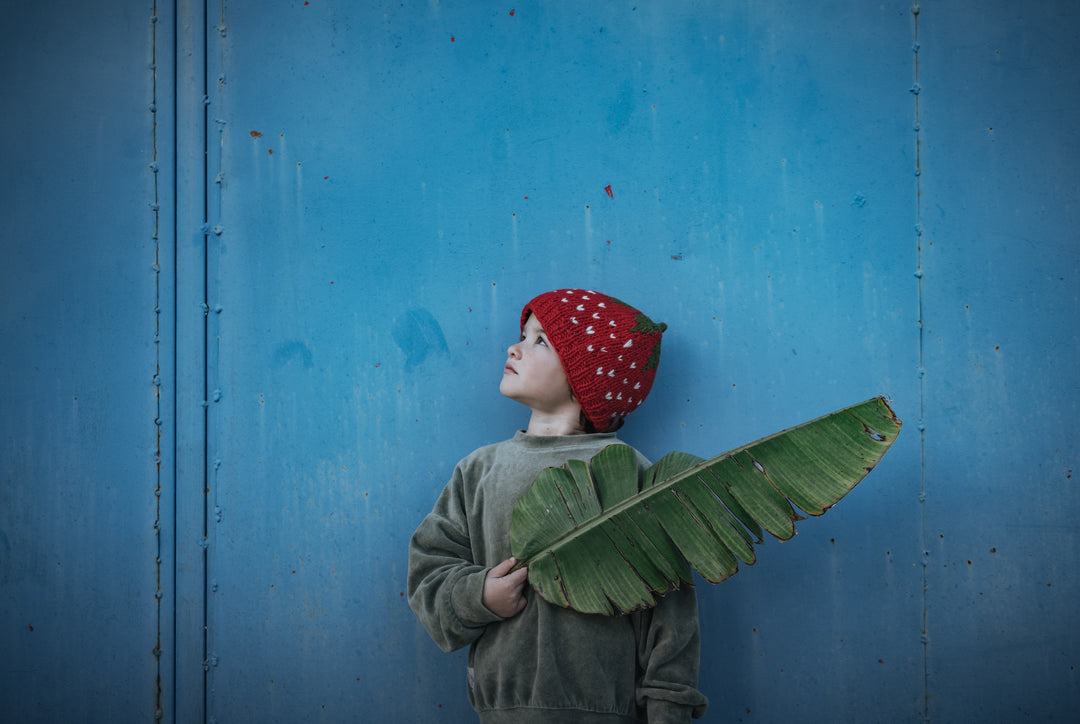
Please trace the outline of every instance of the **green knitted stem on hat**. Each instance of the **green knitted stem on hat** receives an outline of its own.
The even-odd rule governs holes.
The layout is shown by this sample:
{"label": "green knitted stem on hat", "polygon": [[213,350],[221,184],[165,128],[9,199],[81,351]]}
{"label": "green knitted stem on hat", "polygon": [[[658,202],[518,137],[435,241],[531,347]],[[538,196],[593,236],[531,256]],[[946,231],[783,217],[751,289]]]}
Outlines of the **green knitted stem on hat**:
{"label": "green knitted stem on hat", "polygon": [[[667,328],[666,323],[655,323],[644,313],[639,311],[635,318],[636,324],[631,328],[630,332],[639,332],[645,334],[656,334],[661,335]],[[661,340],[658,339],[651,352],[644,369],[652,369],[658,367],[661,348]]]}

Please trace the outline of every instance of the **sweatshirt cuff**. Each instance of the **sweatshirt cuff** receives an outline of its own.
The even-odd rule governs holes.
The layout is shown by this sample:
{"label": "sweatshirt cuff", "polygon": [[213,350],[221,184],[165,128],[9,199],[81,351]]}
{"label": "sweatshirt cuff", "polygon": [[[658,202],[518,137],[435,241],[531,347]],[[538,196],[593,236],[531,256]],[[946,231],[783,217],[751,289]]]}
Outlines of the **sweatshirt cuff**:
{"label": "sweatshirt cuff", "polygon": [[679,704],[665,700],[648,698],[647,703],[647,721],[651,724],[685,724],[693,718],[700,718],[704,713],[706,706],[694,706]]}
{"label": "sweatshirt cuff", "polygon": [[460,578],[454,586],[452,598],[454,613],[464,625],[474,628],[482,627],[495,622],[501,621],[504,619],[488,609],[482,604],[483,586],[489,569],[485,568],[479,571],[468,574]]}

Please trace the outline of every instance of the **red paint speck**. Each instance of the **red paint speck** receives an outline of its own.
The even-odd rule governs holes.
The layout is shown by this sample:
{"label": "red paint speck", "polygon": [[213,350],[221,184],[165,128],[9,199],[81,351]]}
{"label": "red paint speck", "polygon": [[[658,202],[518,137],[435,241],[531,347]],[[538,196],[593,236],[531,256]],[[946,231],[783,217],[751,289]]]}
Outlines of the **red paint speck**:
{"label": "red paint speck", "polygon": [[510,17],[515,15],[515,11],[516,10],[512,9],[509,12]]}
{"label": "red paint speck", "polygon": [[250,136],[254,138],[257,138],[262,137],[262,133],[257,130],[251,130],[250,132]]}
{"label": "red paint speck", "polygon": [[455,36],[451,36],[450,40],[451,42],[455,42],[456,39]]}
{"label": "red paint speck", "polygon": [[332,279],[330,282],[331,286],[332,284],[333,286],[334,282]]}
{"label": "red paint speck", "polygon": [[381,367],[381,363],[375,363],[375,368],[377,368]]}
{"label": "red paint speck", "polygon": [[607,240],[606,242],[609,246],[612,243],[611,240]]}
{"label": "red paint speck", "polygon": [[34,631],[34,627],[31,625],[28,626],[30,632],[32,632]]}
{"label": "red paint speck", "polygon": [[880,664],[884,664],[884,663],[883,659],[878,659],[878,663]]}
{"label": "red paint speck", "polygon": [[613,198],[613,192],[612,187],[611,185],[607,185],[604,189],[604,190],[610,198]]}
{"label": "red paint speck", "polygon": [[292,570],[292,574],[296,574],[296,570]]}
{"label": "red paint speck", "polygon": [[273,151],[272,149],[268,149],[268,153],[269,155],[273,155]]}
{"label": "red paint speck", "polygon": [[324,176],[324,180],[328,180],[329,176]]}
{"label": "red paint speck", "polygon": [[527,200],[530,198],[528,196],[524,196],[524,199]]}

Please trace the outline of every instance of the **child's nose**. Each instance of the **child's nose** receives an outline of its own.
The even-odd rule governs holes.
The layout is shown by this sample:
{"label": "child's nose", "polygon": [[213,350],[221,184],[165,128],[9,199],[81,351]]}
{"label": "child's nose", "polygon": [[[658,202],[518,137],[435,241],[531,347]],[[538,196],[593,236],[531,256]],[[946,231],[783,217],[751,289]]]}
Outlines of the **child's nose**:
{"label": "child's nose", "polygon": [[520,343],[516,343],[509,346],[508,351],[508,355],[513,358],[517,358],[520,359]]}

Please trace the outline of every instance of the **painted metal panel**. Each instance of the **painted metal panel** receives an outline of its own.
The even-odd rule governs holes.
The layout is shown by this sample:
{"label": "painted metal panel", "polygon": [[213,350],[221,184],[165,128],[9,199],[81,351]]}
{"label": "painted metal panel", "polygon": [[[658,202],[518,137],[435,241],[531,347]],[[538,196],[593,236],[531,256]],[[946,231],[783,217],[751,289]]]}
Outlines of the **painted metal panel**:
{"label": "painted metal panel", "polygon": [[879,470],[822,520],[806,520],[792,544],[766,543],[758,564],[718,587],[702,585],[702,687],[713,701],[708,720],[850,721],[1063,718],[1076,709],[1075,540],[1077,445],[1067,426],[1078,405],[1077,346],[1076,144],[1066,128],[1077,97],[1071,5],[939,4],[824,2],[810,18],[797,2],[484,6],[471,3],[241,2],[6,8],[0,44],[4,97],[19,111],[0,118],[5,165],[0,305],[0,504],[0,707],[21,719],[305,720],[467,721],[462,653],[440,654],[404,604],[405,544],[459,457],[523,424],[525,412],[497,395],[498,373],[523,300],[554,285],[596,286],[640,304],[670,326],[656,388],[623,436],[654,459],[672,448],[709,455],[883,391],[907,427]]}
{"label": "painted metal panel", "polygon": [[[171,257],[172,208],[168,162],[174,144],[168,125],[157,126],[157,102],[170,119],[172,50],[166,14],[164,37],[159,37],[153,3],[4,3],[0,35],[0,92],[6,109],[0,118],[4,222],[0,230],[0,652],[0,712],[9,721],[146,721],[169,700],[170,662],[159,657],[171,633],[171,603],[165,595],[171,576],[169,491],[171,486],[171,282],[160,262]],[[155,76],[158,50],[163,51],[164,79]]]}
{"label": "painted metal panel", "polygon": [[[228,3],[211,42],[211,121],[220,167],[219,233],[211,237],[211,382],[210,677],[207,714],[213,718],[467,720],[462,652],[442,656],[415,622],[404,601],[405,544],[459,457],[523,424],[523,411],[498,396],[496,384],[520,304],[537,291],[560,285],[596,286],[643,305],[672,326],[654,396],[627,426],[626,437],[654,458],[673,448],[709,455],[883,391],[896,396],[901,417],[917,417],[917,308],[911,18],[906,4],[862,8],[840,3],[796,24],[797,4],[608,5],[583,11],[559,4],[500,9],[469,4]],[[720,588],[701,589],[706,650],[702,680],[717,719],[739,716],[818,718],[827,712],[916,718],[922,707],[922,667],[917,435],[909,435],[872,482],[789,546],[767,545],[759,565]]]}
{"label": "painted metal panel", "polygon": [[206,721],[206,613],[207,437],[207,316],[207,238],[211,232],[207,223],[207,198],[210,182],[207,176],[207,63],[206,56],[208,25],[205,3],[181,1],[175,7],[176,167],[175,335],[177,348],[175,379],[176,435],[175,458],[175,624],[175,679],[173,685],[175,708],[165,713],[175,722]]}
{"label": "painted metal panel", "polygon": [[1074,621],[1080,586],[1077,576],[1080,450],[1074,428],[1080,402],[1080,237],[1077,233],[1080,147],[1074,129],[1080,90],[1075,70],[1080,54],[1072,29],[1080,22],[1080,8],[1071,2],[971,8],[928,2],[919,17],[922,152],[921,203],[925,367],[927,612],[929,643],[927,696],[935,720],[1048,720],[1073,718],[1080,702],[1080,687],[1075,670],[1080,654],[1080,636]]}

